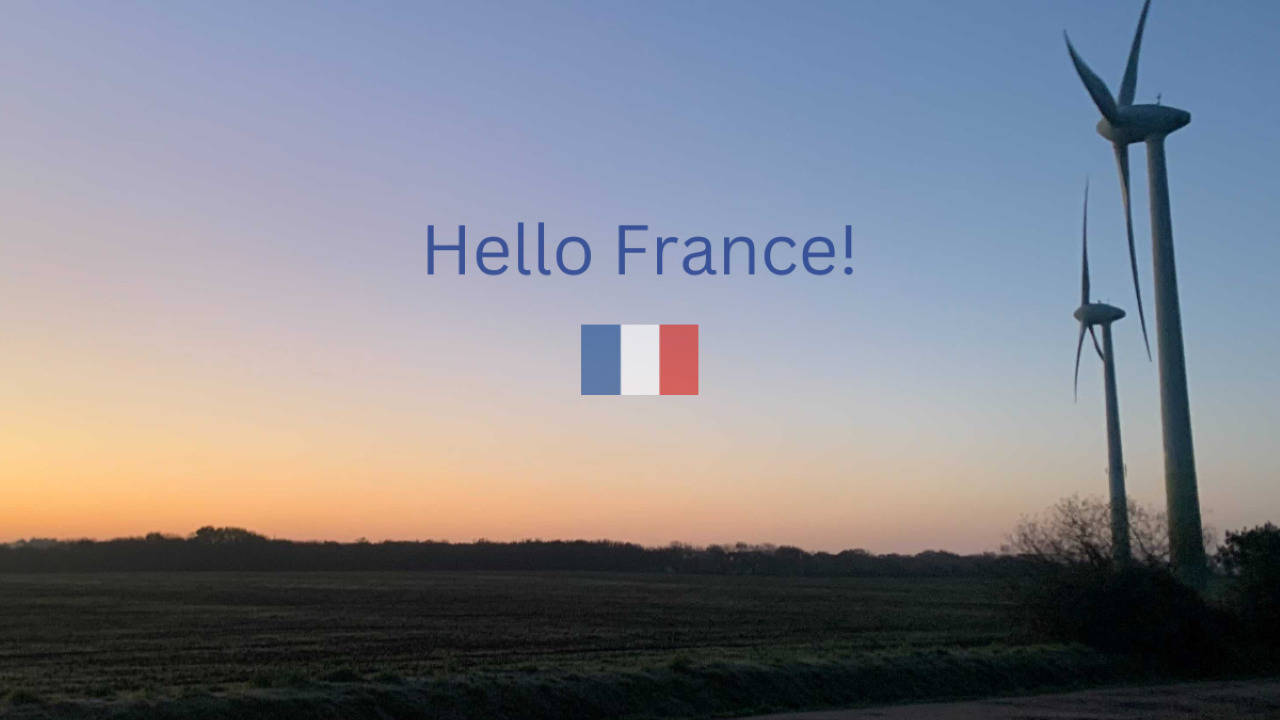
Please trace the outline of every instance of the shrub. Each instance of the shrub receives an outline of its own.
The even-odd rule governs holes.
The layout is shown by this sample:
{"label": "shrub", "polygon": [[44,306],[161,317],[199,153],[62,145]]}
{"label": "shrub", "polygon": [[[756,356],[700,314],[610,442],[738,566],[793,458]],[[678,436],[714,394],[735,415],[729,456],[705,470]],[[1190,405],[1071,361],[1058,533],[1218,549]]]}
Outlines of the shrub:
{"label": "shrub", "polygon": [[[1228,612],[1208,606],[1196,591],[1178,581],[1169,570],[1165,517],[1160,512],[1129,503],[1130,538],[1134,556],[1129,564],[1117,565],[1111,557],[1110,506],[1104,499],[1073,497],[1063,499],[1038,516],[1023,519],[1010,535],[1004,551],[1031,561],[1038,570],[1012,584],[1013,606],[1033,635],[1050,640],[1082,643],[1104,651],[1141,657],[1167,669],[1202,671],[1221,667],[1231,642],[1226,636],[1237,627]],[[1212,544],[1212,532],[1206,533],[1206,544]]]}
{"label": "shrub", "polygon": [[1164,568],[1137,565],[1121,569],[1083,564],[1050,567],[1016,588],[1016,606],[1034,634],[1053,640],[1080,643],[1108,652],[1134,655],[1168,669],[1197,672],[1217,668],[1222,658],[1224,633],[1231,627],[1227,615],[1208,606],[1195,591],[1183,584]]}
{"label": "shrub", "polygon": [[1273,642],[1280,641],[1280,529],[1271,523],[1251,529],[1227,533],[1224,543],[1217,553],[1217,560],[1230,579],[1226,597],[1227,601],[1248,629],[1261,640]]}
{"label": "shrub", "polygon": [[[1023,518],[1009,535],[1002,549],[1004,553],[1042,564],[1056,565],[1073,564],[1110,565],[1112,561],[1112,545],[1109,501],[1098,497],[1082,497],[1074,495],[1062,499],[1038,515]],[[1169,563],[1168,528],[1165,514],[1154,507],[1130,500],[1127,509],[1131,551],[1134,562],[1151,567],[1167,567]],[[1215,532],[1210,528],[1204,528],[1205,547],[1215,546]]]}

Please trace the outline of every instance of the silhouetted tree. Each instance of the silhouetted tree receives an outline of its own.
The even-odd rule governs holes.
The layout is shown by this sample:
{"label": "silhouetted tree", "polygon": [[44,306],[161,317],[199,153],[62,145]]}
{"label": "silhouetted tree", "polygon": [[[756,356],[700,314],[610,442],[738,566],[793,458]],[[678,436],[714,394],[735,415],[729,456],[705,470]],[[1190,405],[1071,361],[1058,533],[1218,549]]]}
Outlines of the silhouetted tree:
{"label": "silhouetted tree", "polygon": [[[1002,551],[1041,563],[1058,564],[1082,564],[1105,566],[1111,563],[1110,503],[1102,498],[1073,496],[1062,499],[1040,514],[1022,519],[1007,538]],[[1131,547],[1135,563],[1155,567],[1167,567],[1170,560],[1167,525],[1164,513],[1130,500],[1128,509]],[[1206,527],[1205,534],[1206,546],[1214,546],[1214,532]]]}
{"label": "silhouetted tree", "polygon": [[192,537],[193,542],[204,544],[242,544],[264,542],[268,541],[266,537],[241,528],[233,527],[222,527],[204,526],[197,530]]}
{"label": "silhouetted tree", "polygon": [[1280,529],[1270,523],[1250,529],[1227,533],[1217,558],[1221,566],[1231,579],[1228,592],[1228,601],[1244,622],[1245,626],[1272,642],[1280,641]]}
{"label": "silhouetted tree", "polygon": [[937,551],[908,555],[873,555],[863,550],[811,553],[796,547],[740,543],[700,548],[680,543],[654,548],[612,541],[528,541],[456,543],[433,541],[399,542],[305,542],[271,539],[243,528],[204,526],[186,538],[155,533],[140,537],[109,540],[32,540],[0,547],[0,572],[174,570],[519,570],[608,571],[801,576],[950,576],[995,577],[1019,573],[1027,562],[1019,558],[991,555],[959,555]]}

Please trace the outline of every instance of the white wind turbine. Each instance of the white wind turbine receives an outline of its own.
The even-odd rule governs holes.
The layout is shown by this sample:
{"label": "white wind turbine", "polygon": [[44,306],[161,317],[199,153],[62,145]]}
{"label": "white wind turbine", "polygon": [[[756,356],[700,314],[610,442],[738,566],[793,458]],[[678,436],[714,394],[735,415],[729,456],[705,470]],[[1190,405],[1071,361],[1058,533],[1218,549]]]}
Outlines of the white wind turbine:
{"label": "white wind turbine", "polygon": [[[1111,324],[1125,316],[1124,311],[1108,304],[1091,302],[1087,241],[1088,187],[1086,182],[1082,228],[1082,271],[1081,304],[1073,315],[1080,322],[1075,361],[1075,387],[1078,395],[1078,379],[1081,354],[1086,328],[1090,334],[1097,352],[1103,363],[1108,457],[1108,468],[1113,561],[1119,566],[1127,564],[1131,558],[1125,482],[1116,386],[1114,353],[1112,339]],[[1094,326],[1102,327],[1102,344],[1099,348]]]}

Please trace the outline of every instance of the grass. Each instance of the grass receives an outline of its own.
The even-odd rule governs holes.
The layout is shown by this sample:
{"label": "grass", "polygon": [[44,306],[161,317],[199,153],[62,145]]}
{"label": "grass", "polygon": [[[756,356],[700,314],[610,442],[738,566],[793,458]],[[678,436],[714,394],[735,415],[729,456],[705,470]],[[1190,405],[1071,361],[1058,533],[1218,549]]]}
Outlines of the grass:
{"label": "grass", "polygon": [[128,697],[107,706],[83,703],[20,707],[13,715],[24,718],[81,717],[108,714],[113,719],[224,717],[251,720],[283,717],[298,718],[469,718],[538,720],[571,717],[585,720],[708,717],[836,705],[884,703],[933,697],[962,697],[1041,690],[1116,679],[1116,667],[1104,657],[1078,649],[1027,647],[1010,649],[954,650],[870,653],[838,662],[724,663],[610,672],[524,675],[486,672],[395,683],[336,684],[320,682],[294,687],[254,688],[232,692],[192,692],[179,697]]}
{"label": "grass", "polygon": [[0,576],[0,686],[11,688],[8,710],[33,717],[78,717],[111,705],[114,716],[145,715],[372,717],[558,717],[572,707],[574,717],[678,717],[1026,690],[1114,678],[1115,663],[1083,650],[1018,646],[992,584],[977,580],[739,577],[580,573],[158,573]]}

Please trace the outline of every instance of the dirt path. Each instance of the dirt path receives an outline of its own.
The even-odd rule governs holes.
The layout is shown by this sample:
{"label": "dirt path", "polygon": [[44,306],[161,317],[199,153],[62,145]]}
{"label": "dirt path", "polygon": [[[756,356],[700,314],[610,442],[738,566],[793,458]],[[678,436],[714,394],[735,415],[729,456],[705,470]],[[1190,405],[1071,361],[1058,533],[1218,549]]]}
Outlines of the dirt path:
{"label": "dirt path", "polygon": [[748,720],[1123,720],[1237,720],[1280,719],[1280,679],[1100,689],[1059,694],[960,702],[923,704],[846,710],[785,713],[741,719]]}

